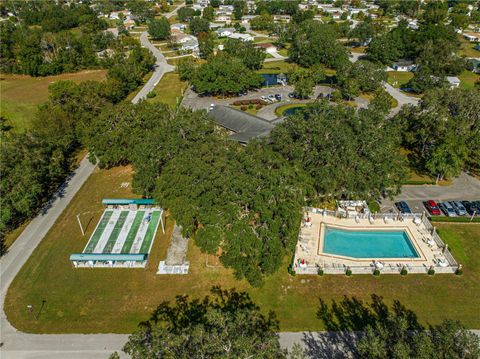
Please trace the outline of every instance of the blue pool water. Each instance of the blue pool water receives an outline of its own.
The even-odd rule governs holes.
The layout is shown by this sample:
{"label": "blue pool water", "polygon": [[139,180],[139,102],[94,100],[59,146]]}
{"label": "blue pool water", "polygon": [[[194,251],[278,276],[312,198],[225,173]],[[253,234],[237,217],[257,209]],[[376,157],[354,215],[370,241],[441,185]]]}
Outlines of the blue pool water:
{"label": "blue pool water", "polygon": [[296,113],[305,109],[305,106],[300,106],[296,107],[292,107],[285,110],[282,114],[284,116],[290,116],[296,114]]}
{"label": "blue pool water", "polygon": [[415,258],[419,257],[406,232],[404,231],[365,231],[345,230],[326,227],[323,250],[325,253],[357,258]]}

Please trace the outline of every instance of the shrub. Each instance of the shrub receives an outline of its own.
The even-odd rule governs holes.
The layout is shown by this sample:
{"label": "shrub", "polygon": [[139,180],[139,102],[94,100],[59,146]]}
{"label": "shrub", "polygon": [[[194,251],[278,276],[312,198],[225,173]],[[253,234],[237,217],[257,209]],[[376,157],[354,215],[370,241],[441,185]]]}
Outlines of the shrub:
{"label": "shrub", "polygon": [[234,106],[238,106],[242,105],[241,101],[237,101],[239,100],[235,101],[234,101],[232,105]]}
{"label": "shrub", "polygon": [[261,104],[257,104],[255,107],[257,111],[258,110],[262,108],[262,105]]}
{"label": "shrub", "polygon": [[249,108],[247,106],[243,105],[239,108],[243,111],[245,111]]}
{"label": "shrub", "polygon": [[148,98],[154,98],[156,95],[157,94],[153,91],[151,91],[145,96]]}
{"label": "shrub", "polygon": [[432,268],[431,267],[428,271],[428,275],[434,276],[433,275],[435,274],[435,270]]}
{"label": "shrub", "polygon": [[373,275],[376,276],[380,276],[380,270],[379,269],[375,269],[373,272]]}
{"label": "shrub", "polygon": [[401,272],[399,273],[404,276],[408,274],[408,272],[406,268],[402,268]]}
{"label": "shrub", "polygon": [[249,109],[253,109],[254,105],[253,104],[249,104],[248,107]]}
{"label": "shrub", "polygon": [[260,100],[260,104],[264,106],[268,104],[266,101],[262,100]]}
{"label": "shrub", "polygon": [[253,104],[259,104],[261,100],[257,99],[252,99],[250,102]]}
{"label": "shrub", "polygon": [[347,277],[348,276],[351,276],[352,274],[352,272],[350,268],[348,268],[345,273]]}
{"label": "shrub", "polygon": [[291,263],[288,267],[288,272],[291,276],[295,276],[296,274],[296,273],[293,268]]}
{"label": "shrub", "polygon": [[455,273],[457,275],[463,275],[463,269],[458,268]]}
{"label": "shrub", "polygon": [[320,267],[319,266],[317,273],[319,276],[323,276],[324,274],[324,270]]}

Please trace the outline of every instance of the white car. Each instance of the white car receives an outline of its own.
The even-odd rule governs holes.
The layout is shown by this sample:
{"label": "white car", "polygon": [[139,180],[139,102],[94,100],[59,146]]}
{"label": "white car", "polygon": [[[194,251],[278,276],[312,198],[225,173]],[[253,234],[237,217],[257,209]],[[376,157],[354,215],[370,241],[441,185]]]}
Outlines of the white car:
{"label": "white car", "polygon": [[276,102],[277,100],[275,96],[276,95],[271,94],[270,96],[269,94],[267,98],[272,102]]}
{"label": "white car", "polygon": [[453,206],[448,202],[443,202],[439,204],[440,209],[443,211],[446,216],[451,217],[456,217],[457,215],[457,214]]}
{"label": "white car", "polygon": [[454,208],[455,212],[460,216],[466,215],[467,213],[466,209],[463,204],[459,201],[454,201],[450,202]]}

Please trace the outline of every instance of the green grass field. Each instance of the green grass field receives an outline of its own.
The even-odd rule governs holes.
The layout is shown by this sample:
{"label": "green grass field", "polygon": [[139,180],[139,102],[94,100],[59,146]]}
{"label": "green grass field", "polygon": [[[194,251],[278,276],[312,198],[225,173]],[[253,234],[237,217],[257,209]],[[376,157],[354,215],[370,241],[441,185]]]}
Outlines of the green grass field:
{"label": "green grass field", "polygon": [[[282,331],[321,330],[323,325],[315,316],[320,298],[328,302],[350,296],[367,301],[373,293],[383,296],[387,304],[396,299],[417,313],[422,323],[437,323],[446,318],[460,319],[469,328],[480,328],[480,317],[478,313],[480,298],[476,293],[480,293],[480,224],[436,224],[441,236],[449,245],[454,255],[464,266],[464,275],[408,275],[404,277],[397,275],[358,275],[347,277],[342,275],[310,276],[288,276],[286,269],[289,259],[285,258],[284,265],[277,273],[267,279],[262,288],[252,288],[243,280],[238,282],[231,271],[220,266],[212,268],[206,266],[207,257],[190,241],[189,248],[190,273],[185,276],[159,276],[155,274],[160,260],[165,258],[173,225],[172,219],[167,216],[165,235],[158,230],[146,269],[122,269],[118,268],[74,269],[69,261],[69,254],[81,252],[104,210],[100,199],[107,197],[136,198],[128,189],[121,188],[120,183],[131,181],[131,168],[119,167],[108,170],[96,170],[75,197],[24,266],[8,291],[5,307],[8,318],[13,325],[22,331],[41,333],[126,333],[134,330],[139,321],[147,319],[151,311],[162,301],[171,300],[178,294],[188,294],[195,297],[206,295],[213,285],[248,291],[256,302],[265,310],[273,310],[277,313]],[[28,303],[38,309],[43,299],[47,302],[37,322],[25,308]],[[76,213],[83,213],[82,221],[86,227],[86,235],[82,236],[76,220]],[[214,263],[216,257],[208,257],[210,265]]]}
{"label": "green grass field", "polygon": [[183,93],[187,86],[186,82],[180,80],[178,73],[166,73],[162,78],[153,91],[156,93],[156,96],[147,100],[150,102],[160,102],[168,105],[173,108],[177,105],[177,101],[180,101]]}
{"label": "green grass field", "polygon": [[391,85],[396,88],[400,88],[402,87],[409,82],[411,78],[413,78],[414,74],[410,72],[405,72],[389,71],[387,72],[388,76],[387,82]]}
{"label": "green grass field", "polygon": [[57,81],[64,80],[71,80],[77,83],[88,80],[95,80],[99,81],[105,78],[106,70],[86,70],[75,73],[71,73],[44,77],[32,77],[24,75],[0,74],[0,81],[1,105],[1,114],[9,120],[9,125],[13,126],[15,130],[22,131],[29,128],[31,120],[35,114],[38,105],[48,100],[48,86]]}
{"label": "green grass field", "polygon": [[477,81],[480,81],[480,75],[467,70],[465,70],[457,77],[461,80],[460,87],[466,89],[472,89]]}

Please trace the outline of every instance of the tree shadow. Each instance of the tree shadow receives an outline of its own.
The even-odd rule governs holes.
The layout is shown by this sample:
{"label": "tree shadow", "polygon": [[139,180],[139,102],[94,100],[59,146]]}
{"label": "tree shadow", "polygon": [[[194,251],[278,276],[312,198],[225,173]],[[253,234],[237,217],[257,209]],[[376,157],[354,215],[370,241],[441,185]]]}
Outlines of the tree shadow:
{"label": "tree shadow", "polygon": [[423,329],[419,323],[416,314],[407,308],[396,299],[390,309],[385,303],[382,297],[375,294],[372,294],[370,303],[365,303],[354,297],[350,298],[346,296],[340,301],[333,300],[330,306],[320,298],[319,308],[317,312],[317,317],[323,322],[325,329],[329,332],[309,333],[304,334],[303,340],[306,351],[306,355],[311,358],[348,358],[357,356],[356,345],[362,334],[367,327],[375,327],[376,323],[383,322],[392,317],[401,317],[405,319],[408,325],[408,330],[418,330]]}

